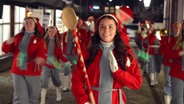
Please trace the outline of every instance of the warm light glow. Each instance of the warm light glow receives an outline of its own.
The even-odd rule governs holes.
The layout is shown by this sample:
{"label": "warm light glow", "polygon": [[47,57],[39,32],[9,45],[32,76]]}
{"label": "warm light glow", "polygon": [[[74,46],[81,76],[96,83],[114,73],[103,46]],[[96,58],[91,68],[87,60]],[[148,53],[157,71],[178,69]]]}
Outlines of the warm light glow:
{"label": "warm light glow", "polygon": [[150,6],[151,0],[143,0],[144,6],[147,8]]}
{"label": "warm light glow", "polygon": [[31,17],[32,16],[32,12],[30,11],[28,12],[27,13],[27,17]]}

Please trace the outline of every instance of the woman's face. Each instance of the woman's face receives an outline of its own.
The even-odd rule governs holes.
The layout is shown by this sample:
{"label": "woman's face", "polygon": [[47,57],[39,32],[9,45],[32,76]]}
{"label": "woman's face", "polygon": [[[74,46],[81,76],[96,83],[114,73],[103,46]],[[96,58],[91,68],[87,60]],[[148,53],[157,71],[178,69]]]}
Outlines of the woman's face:
{"label": "woman's face", "polygon": [[102,41],[108,43],[109,43],[113,41],[114,37],[116,34],[116,25],[114,20],[112,19],[105,18],[100,21],[98,29],[99,29],[99,35]]}
{"label": "woman's face", "polygon": [[26,19],[24,24],[26,31],[32,31],[36,29],[34,29],[35,27],[35,23],[33,19]]}
{"label": "woman's face", "polygon": [[54,28],[48,28],[48,34],[50,38],[53,38],[56,34],[56,29]]}
{"label": "woman's face", "polygon": [[172,28],[173,28],[173,31],[174,35],[179,36],[179,35],[181,31],[182,27],[180,23],[175,23],[177,24],[174,24]]}

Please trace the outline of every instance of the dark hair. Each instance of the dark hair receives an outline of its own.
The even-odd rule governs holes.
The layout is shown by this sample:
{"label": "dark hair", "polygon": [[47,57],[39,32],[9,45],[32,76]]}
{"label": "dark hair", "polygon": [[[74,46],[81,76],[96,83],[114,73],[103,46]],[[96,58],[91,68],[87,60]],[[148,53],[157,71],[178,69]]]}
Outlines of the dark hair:
{"label": "dark hair", "polygon": [[[35,25],[35,31],[34,35],[39,36],[37,37],[42,37],[43,36],[40,30],[39,29],[37,22],[37,20],[33,17],[26,17],[24,20],[24,21],[28,19],[32,19],[34,21]],[[25,26],[23,26],[20,33],[23,33],[24,35],[25,31]]]}
{"label": "dark hair", "polygon": [[[86,66],[88,68],[94,59],[97,54],[97,53],[100,48],[99,46],[100,42],[101,39],[100,39],[98,27],[101,20],[105,18],[114,20],[115,23],[117,28],[116,34],[114,38],[114,42],[115,48],[114,47],[115,57],[118,63],[121,68],[121,69],[126,70],[125,63],[126,59],[124,59],[126,56],[131,57],[131,56],[128,52],[128,50],[131,48],[125,44],[121,36],[122,34],[118,27],[118,24],[114,18],[114,17],[107,15],[108,16],[104,16],[100,18],[97,22],[97,26],[96,24],[97,27],[95,32],[93,36],[92,37],[91,42],[88,49],[89,53],[89,56],[87,60],[85,60]],[[124,33],[123,35],[125,35]]]}

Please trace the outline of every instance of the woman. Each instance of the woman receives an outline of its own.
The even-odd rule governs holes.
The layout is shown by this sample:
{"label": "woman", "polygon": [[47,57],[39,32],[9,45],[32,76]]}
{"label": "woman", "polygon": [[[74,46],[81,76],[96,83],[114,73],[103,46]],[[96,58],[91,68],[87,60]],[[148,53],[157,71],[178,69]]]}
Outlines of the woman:
{"label": "woman", "polygon": [[182,26],[182,24],[178,22],[177,22],[173,24],[172,27],[174,35],[172,36],[171,37],[169,42],[166,48],[166,51],[165,56],[169,58],[170,66],[170,70],[169,74],[171,77],[171,91],[172,98],[171,103],[174,104],[184,104],[184,61],[184,46],[183,34],[181,34]]}
{"label": "woman", "polygon": [[47,51],[46,56],[47,56],[46,63],[43,67],[42,72],[42,82],[41,89],[42,87],[41,94],[41,103],[39,104],[45,104],[46,93],[47,91],[48,85],[48,81],[51,76],[52,80],[52,81],[54,85],[56,88],[56,101],[61,101],[62,99],[61,91],[60,89],[61,83],[60,76],[59,74],[62,66],[62,62],[68,62],[68,60],[63,56],[61,48],[60,36],[59,32],[56,27],[52,26],[49,26],[46,31],[46,33],[44,37],[45,41],[46,51]]}
{"label": "woman", "polygon": [[35,18],[29,17],[28,17],[24,19],[24,25],[20,33],[17,34],[4,42],[2,46],[2,51],[6,53],[13,53],[14,58],[13,61],[11,70],[13,82],[13,87],[14,91],[13,98],[13,104],[36,104],[38,103],[38,99],[40,95],[40,90],[41,86],[40,79],[41,71],[41,67],[39,66],[43,65],[45,58],[45,52],[44,43],[42,39],[42,35],[40,30],[44,28],[38,27],[40,26],[38,22]]}
{"label": "woman", "polygon": [[[119,24],[120,24],[115,16],[111,14],[104,14],[98,19],[97,24],[97,29],[93,37],[92,38],[91,43],[89,48],[84,54],[85,63],[87,68],[87,72],[89,79],[90,84],[91,84],[94,97],[96,104],[126,104],[126,98],[123,90],[121,89],[125,86],[135,90],[140,88],[140,87],[142,83],[142,79],[138,65],[138,64],[131,51],[130,47],[126,45],[121,37],[122,32],[121,34],[119,30],[121,28]],[[86,88],[84,74],[81,67],[80,60],[79,60],[73,72],[72,77],[72,92],[78,104],[90,104],[90,100]]]}

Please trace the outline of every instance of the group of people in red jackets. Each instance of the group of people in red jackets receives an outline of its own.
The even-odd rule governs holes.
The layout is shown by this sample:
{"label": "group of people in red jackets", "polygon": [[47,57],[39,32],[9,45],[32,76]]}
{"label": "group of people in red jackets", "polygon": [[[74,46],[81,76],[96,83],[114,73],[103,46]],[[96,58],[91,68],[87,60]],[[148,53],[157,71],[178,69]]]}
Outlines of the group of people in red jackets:
{"label": "group of people in red jackets", "polygon": [[[59,72],[64,67],[64,76],[66,83],[70,82],[70,77],[67,77],[71,74],[71,90],[78,104],[90,104],[91,100],[89,94],[89,89],[86,89],[85,75],[82,71],[81,66],[82,68],[81,60],[78,60],[78,56],[76,50],[76,44],[73,38],[73,32],[69,30],[61,35],[58,31],[56,27],[52,26],[46,27],[46,30],[43,30],[38,21],[33,17],[26,17],[21,32],[10,38],[3,43],[2,47],[2,51],[6,53],[12,53],[14,57],[12,66],[11,70],[13,81],[14,94],[13,95],[13,104],[37,104],[41,93],[41,100],[40,104],[45,104],[48,85],[48,80],[51,76],[52,81],[56,88],[56,101],[62,101],[61,84]],[[126,32],[125,24],[133,22],[133,13],[129,8],[125,7],[121,7],[115,14],[105,14],[99,17],[96,22],[94,26],[86,26],[86,22],[80,19],[78,21],[76,32],[81,49],[82,54],[83,54],[89,80],[89,82],[91,85],[95,103],[98,104],[126,104],[126,98],[124,92],[122,88],[125,86],[135,90],[140,88],[142,84],[142,78],[139,67],[138,68],[138,63],[132,52],[131,48],[129,44],[129,39]],[[70,85],[65,85],[63,91],[69,91]],[[94,23],[90,21],[90,24],[94,24]],[[43,31],[45,32],[43,36]],[[90,20],[94,18],[90,18]]]}
{"label": "group of people in red jackets", "polygon": [[145,50],[143,51],[147,52],[150,57],[149,60],[138,60],[141,64],[143,70],[143,74],[148,74],[150,78],[150,86],[154,86],[159,83],[158,78],[158,76],[161,70],[161,65],[163,65],[164,77],[164,87],[163,85],[164,94],[165,104],[182,104],[184,103],[183,96],[184,96],[183,89],[184,89],[183,84],[184,77],[183,64],[183,23],[181,22],[176,22],[172,24],[171,29],[171,33],[168,34],[168,30],[164,29],[162,29],[158,31],[154,28],[154,24],[150,21],[148,20],[139,23],[139,31],[136,38],[136,42],[140,50]]}

